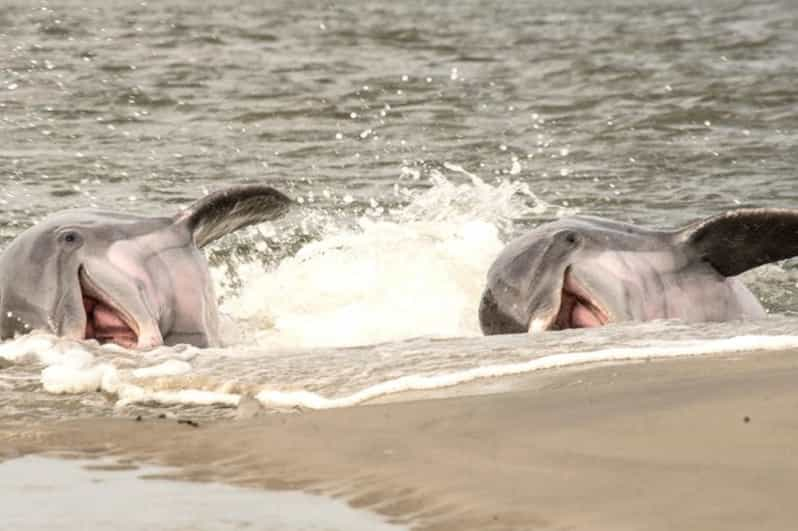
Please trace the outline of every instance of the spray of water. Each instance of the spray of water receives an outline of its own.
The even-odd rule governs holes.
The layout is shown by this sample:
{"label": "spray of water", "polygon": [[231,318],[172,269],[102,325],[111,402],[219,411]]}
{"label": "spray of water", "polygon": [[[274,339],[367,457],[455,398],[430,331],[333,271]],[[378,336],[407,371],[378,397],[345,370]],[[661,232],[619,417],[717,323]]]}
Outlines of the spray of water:
{"label": "spray of water", "polygon": [[[502,235],[517,217],[544,212],[550,206],[536,198],[526,184],[504,180],[491,184],[453,164],[446,164],[444,169],[448,174],[436,169],[429,172],[429,188],[409,189],[397,185],[394,192],[403,199],[403,206],[393,209],[371,208],[350,226],[343,228],[336,221],[316,239],[306,244],[294,255],[283,260],[271,270],[255,263],[241,264],[238,269],[240,288],[235,294],[226,293],[221,310],[239,324],[236,337],[263,344],[298,348],[360,345],[420,336],[461,336],[478,335],[477,308],[487,269],[502,247]],[[405,167],[402,178],[420,179],[420,174]]]}

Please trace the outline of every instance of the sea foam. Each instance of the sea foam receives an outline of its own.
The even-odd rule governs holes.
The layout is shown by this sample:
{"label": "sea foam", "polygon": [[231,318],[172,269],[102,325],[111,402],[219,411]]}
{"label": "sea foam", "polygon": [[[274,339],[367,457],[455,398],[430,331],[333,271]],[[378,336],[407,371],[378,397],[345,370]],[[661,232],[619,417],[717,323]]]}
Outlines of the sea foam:
{"label": "sea foam", "polygon": [[740,336],[731,338],[713,340],[664,342],[655,346],[641,347],[611,348],[593,351],[546,355],[523,362],[482,366],[454,372],[429,375],[407,375],[371,386],[346,396],[330,398],[306,391],[279,391],[264,389],[255,396],[265,406],[289,407],[298,406],[313,409],[326,409],[353,406],[378,397],[409,391],[429,390],[449,387],[481,379],[522,374],[542,370],[594,363],[661,359],[758,350],[781,350],[789,348],[798,348],[798,336]]}

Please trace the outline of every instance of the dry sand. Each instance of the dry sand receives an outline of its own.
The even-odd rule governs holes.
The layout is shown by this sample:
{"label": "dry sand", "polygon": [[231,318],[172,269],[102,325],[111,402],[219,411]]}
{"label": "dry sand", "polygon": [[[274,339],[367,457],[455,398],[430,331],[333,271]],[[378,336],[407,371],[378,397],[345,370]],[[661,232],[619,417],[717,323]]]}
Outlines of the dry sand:
{"label": "dry sand", "polygon": [[357,507],[367,507],[423,529],[556,529],[637,530],[694,529],[707,530],[794,529],[798,513],[798,351],[774,353],[756,353],[587,368],[577,371],[546,371],[516,379],[513,390],[496,394],[371,405],[337,410],[263,416],[235,422],[219,422],[195,427],[170,420],[92,419],[13,429],[0,425],[0,457],[54,450],[85,451],[183,467],[179,477],[272,488],[297,488],[344,497]]}

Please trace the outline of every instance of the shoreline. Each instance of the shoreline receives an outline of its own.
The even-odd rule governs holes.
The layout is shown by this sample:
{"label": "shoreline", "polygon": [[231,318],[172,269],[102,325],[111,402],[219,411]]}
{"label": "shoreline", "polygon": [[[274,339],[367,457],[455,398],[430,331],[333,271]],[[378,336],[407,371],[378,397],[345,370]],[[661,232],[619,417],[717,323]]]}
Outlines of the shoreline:
{"label": "shoreline", "polygon": [[798,425],[794,417],[798,396],[798,350],[675,359],[548,371],[512,377],[498,393],[386,402],[331,410],[263,415],[247,420],[213,422],[196,426],[167,419],[91,418],[25,427],[0,425],[0,460],[33,453],[68,456],[110,456],[142,463],[179,467],[170,477],[278,490],[295,489],[342,498],[354,507],[372,510],[415,529],[674,529],[788,529],[798,516],[792,498],[798,484]]}

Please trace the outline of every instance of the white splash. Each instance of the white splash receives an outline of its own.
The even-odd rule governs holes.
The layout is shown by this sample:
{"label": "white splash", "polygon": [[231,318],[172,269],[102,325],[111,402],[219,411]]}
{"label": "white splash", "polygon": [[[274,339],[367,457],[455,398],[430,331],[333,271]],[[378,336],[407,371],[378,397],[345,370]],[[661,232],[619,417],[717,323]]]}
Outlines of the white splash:
{"label": "white splash", "polygon": [[492,225],[475,221],[461,224],[448,224],[417,222],[403,224],[362,219],[357,230],[345,231],[306,246],[296,255],[283,261],[276,270],[265,274],[258,266],[246,266],[238,272],[246,280],[240,296],[225,303],[221,309],[238,320],[246,320],[261,328],[255,332],[259,344],[301,348],[320,346],[343,346],[360,345],[420,336],[466,336],[478,334],[477,307],[488,266],[501,247],[496,229]]}
{"label": "white splash", "polygon": [[431,187],[422,191],[397,188],[396,193],[410,202],[404,207],[379,216],[365,215],[349,229],[336,228],[320,240],[309,243],[295,255],[283,260],[274,271],[265,271],[259,265],[243,264],[238,270],[243,285],[238,295],[227,297],[220,310],[248,330],[227,332],[226,337],[233,340],[243,337],[262,346],[292,348],[356,346],[423,336],[447,337],[480,335],[477,310],[488,268],[503,246],[499,233],[518,216],[545,210],[548,206],[533,195],[525,184],[502,180],[490,185],[456,165],[449,164],[445,167],[455,174],[458,181],[448,179],[436,169],[430,172]]}

